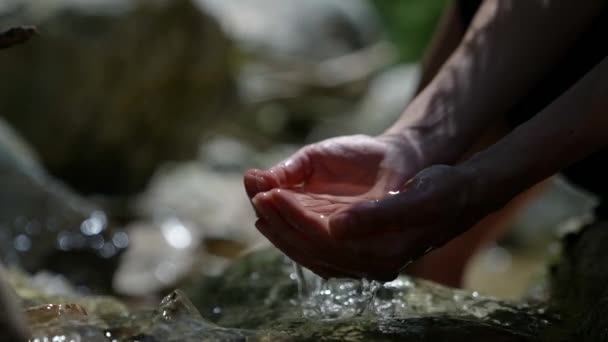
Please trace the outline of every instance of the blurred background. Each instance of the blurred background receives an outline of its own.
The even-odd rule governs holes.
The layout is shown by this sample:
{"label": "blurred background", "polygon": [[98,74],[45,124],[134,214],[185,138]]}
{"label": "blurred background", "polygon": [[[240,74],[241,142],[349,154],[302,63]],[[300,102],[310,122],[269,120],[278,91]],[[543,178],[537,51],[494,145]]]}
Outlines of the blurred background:
{"label": "blurred background", "polygon": [[[446,0],[79,0],[1,0],[0,5],[0,29],[23,24],[38,26],[40,35],[24,45],[0,52],[0,255],[5,264],[31,271],[35,282],[63,284],[65,278],[82,293],[109,293],[137,297],[154,296],[188,279],[220,273],[241,252],[269,245],[253,226],[255,217],[242,186],[242,174],[247,168],[265,168],[289,155],[303,144],[338,135],[355,133],[378,134],[395,120],[411,98],[418,82],[419,63],[444,7]],[[503,298],[520,298],[539,282],[546,264],[558,251],[554,239],[558,232],[574,229],[588,220],[596,200],[555,178],[517,217],[507,235],[496,244],[487,247],[469,264],[465,287]]]}

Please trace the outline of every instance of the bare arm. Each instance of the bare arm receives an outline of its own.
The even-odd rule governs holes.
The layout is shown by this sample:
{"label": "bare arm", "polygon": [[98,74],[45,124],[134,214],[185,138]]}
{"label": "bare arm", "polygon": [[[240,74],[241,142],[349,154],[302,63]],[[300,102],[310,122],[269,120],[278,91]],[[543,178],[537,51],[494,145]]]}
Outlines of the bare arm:
{"label": "bare arm", "polygon": [[575,85],[534,118],[522,125],[500,141],[486,150],[476,155],[460,166],[474,173],[478,182],[476,186],[478,194],[474,197],[483,200],[478,204],[490,211],[500,208],[516,194],[608,144],[608,56]]}
{"label": "bare arm", "polygon": [[455,166],[437,165],[426,168],[415,176],[400,193],[390,195],[380,200],[362,201],[331,217],[330,231],[334,237],[350,239],[393,232],[397,227],[404,235],[401,242],[410,250],[409,257],[421,256],[416,251],[439,246],[466,230],[485,216],[503,206],[517,194],[574,162],[608,144],[608,59],[607,57],[581,80],[544,110],[496,143],[463,163]]}
{"label": "bare arm", "polygon": [[437,163],[454,163],[482,133],[490,123],[501,117],[534,86],[555,65],[574,42],[591,24],[595,16],[607,3],[602,0],[579,1],[567,0],[485,0],[460,45],[439,71],[437,75],[406,109],[401,118],[385,133],[401,135],[409,141],[419,144],[420,157],[428,164]]}

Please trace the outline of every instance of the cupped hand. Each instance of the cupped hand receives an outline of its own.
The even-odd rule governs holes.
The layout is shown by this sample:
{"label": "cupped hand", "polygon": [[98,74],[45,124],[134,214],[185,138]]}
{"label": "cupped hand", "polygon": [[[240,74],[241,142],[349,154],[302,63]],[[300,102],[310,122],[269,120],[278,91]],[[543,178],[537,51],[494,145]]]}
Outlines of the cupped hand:
{"label": "cupped hand", "polygon": [[334,277],[366,278],[386,281],[393,279],[408,262],[424,253],[428,248],[442,244],[455,235],[457,230],[450,226],[460,215],[467,202],[469,177],[454,171],[449,167],[432,167],[420,173],[404,187],[407,180],[420,169],[421,160],[416,151],[391,138],[374,138],[363,136],[355,136],[332,139],[305,147],[291,158],[267,171],[251,170],[245,175],[245,184],[259,218],[255,225],[271,242],[294,260],[325,278]]}
{"label": "cupped hand", "polygon": [[406,143],[401,137],[386,135],[378,137],[372,137],[364,135],[354,135],[330,139],[306,146],[284,161],[268,170],[249,170],[245,175],[245,187],[250,198],[254,198],[256,194],[276,188],[296,188],[304,193],[344,196],[357,196],[370,197],[377,193],[399,189],[404,183],[425,165],[425,158],[420,147],[412,143]]}

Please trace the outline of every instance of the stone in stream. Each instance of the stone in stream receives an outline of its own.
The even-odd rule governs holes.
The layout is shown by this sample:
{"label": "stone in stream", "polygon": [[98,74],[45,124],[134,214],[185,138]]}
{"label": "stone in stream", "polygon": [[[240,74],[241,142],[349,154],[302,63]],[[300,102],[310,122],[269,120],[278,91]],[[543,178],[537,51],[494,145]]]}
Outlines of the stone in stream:
{"label": "stone in stream", "polygon": [[[193,302],[181,291],[171,292],[156,309],[131,310],[115,299],[107,297],[84,297],[76,295],[50,295],[32,285],[30,278],[14,271],[9,272],[9,277],[31,322],[30,328],[36,337],[51,339],[57,336],[66,336],[94,341],[108,339],[122,341],[352,341],[570,341],[575,338],[585,341],[605,341],[605,272],[601,272],[604,254],[598,243],[608,240],[605,224],[586,229],[577,239],[570,238],[563,260],[553,273],[553,301],[545,305],[506,302],[484,297],[474,292],[452,289],[403,276],[379,288],[373,297],[361,298],[359,281],[339,280],[316,284],[310,273],[306,272],[312,290],[304,299],[308,313],[303,312],[302,299],[298,297],[296,281],[290,277],[292,272],[291,263],[273,248],[255,252],[237,261],[220,277],[204,279],[189,288]],[[352,305],[364,307],[360,312],[351,311]]]}
{"label": "stone in stream", "polygon": [[[486,341],[535,341],[534,334],[538,328],[530,320],[537,319],[521,308],[479,298],[454,297],[463,295],[463,291],[453,291],[428,284],[417,283],[412,281],[406,286],[399,283],[394,284],[400,290],[389,290],[395,297],[412,298],[419,297],[423,306],[407,309],[399,313],[392,312],[387,316],[372,312],[352,317],[335,319],[302,316],[301,308],[285,293],[275,292],[265,296],[254,287],[250,295],[235,291],[231,305],[241,299],[240,309],[249,311],[239,319],[251,320],[257,314],[263,321],[248,323],[242,320],[239,325],[257,325],[257,328],[223,327],[205,318],[182,291],[177,290],[166,296],[157,308],[130,310],[118,300],[108,297],[81,296],[76,293],[59,295],[48,294],[49,290],[33,284],[30,277],[14,270],[8,273],[12,286],[16,288],[29,323],[33,339],[50,340],[63,338],[84,341],[286,341]],[[244,264],[228,272],[228,279],[234,280],[238,274],[246,274],[250,266],[272,266],[264,261],[275,260],[274,265],[282,269],[282,257],[273,251],[259,253],[246,258]],[[268,289],[276,278],[269,278],[267,282],[260,282],[259,290]],[[499,323],[490,319],[502,310],[506,311]],[[264,313],[269,309],[278,311],[274,318]],[[478,312],[476,318],[474,310],[486,310],[483,315]],[[281,286],[290,286],[288,277],[285,282]],[[335,286],[348,284],[340,280]],[[255,302],[254,294],[262,294]],[[227,294],[217,293],[226,299]],[[271,273],[261,272],[262,277]],[[348,298],[357,299],[352,294]],[[472,305],[470,310],[464,305]]]}
{"label": "stone in stream", "polygon": [[551,300],[554,307],[563,314],[566,325],[563,330],[556,330],[550,337],[557,341],[571,341],[575,340],[588,341],[608,341],[608,250],[606,246],[608,242],[608,223],[604,221],[589,225],[577,233],[571,233],[564,238],[562,257],[558,263],[552,268],[551,277]]}
{"label": "stone in stream", "polygon": [[23,342],[29,340],[30,334],[25,317],[21,311],[20,304],[15,292],[11,286],[7,281],[8,276],[7,275],[2,264],[0,264],[0,308],[2,308],[3,313],[0,317],[0,341],[8,340],[18,342]]}
{"label": "stone in stream", "polygon": [[333,280],[327,283],[313,284],[313,291],[303,303],[298,297],[298,291],[291,265],[277,250],[270,249],[254,253],[238,261],[219,278],[204,281],[188,291],[203,315],[221,326],[257,330],[259,334],[272,333],[284,334],[296,340],[341,340],[364,341],[368,340],[431,341],[452,340],[446,338],[453,336],[458,341],[478,340],[517,341],[533,341],[548,326],[556,321],[554,316],[544,313],[546,308],[541,305],[505,302],[483,297],[477,293],[448,288],[403,276],[381,287],[373,297],[361,298],[360,281],[346,280]]}

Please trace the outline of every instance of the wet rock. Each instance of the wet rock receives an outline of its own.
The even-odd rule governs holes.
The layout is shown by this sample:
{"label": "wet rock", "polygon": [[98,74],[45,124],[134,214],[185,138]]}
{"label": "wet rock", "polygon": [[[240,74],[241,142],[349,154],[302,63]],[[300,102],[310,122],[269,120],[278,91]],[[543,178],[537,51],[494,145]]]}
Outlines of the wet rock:
{"label": "wet rock", "polygon": [[[184,292],[177,290],[165,297],[157,308],[129,309],[118,300],[108,297],[94,297],[75,294],[51,295],[28,276],[14,271],[8,272],[12,285],[17,291],[35,337],[51,340],[63,336],[77,340],[104,341],[110,340],[125,341],[139,340],[150,341],[241,341],[246,340],[315,341],[319,340],[342,341],[540,341],[548,329],[560,328],[561,319],[552,314],[548,314],[545,306],[512,303],[486,298],[474,292],[452,289],[402,276],[390,283],[370,287],[364,282],[344,279],[321,282],[309,272],[304,272],[308,288],[299,287],[290,261],[272,248],[253,253],[233,264],[222,276],[203,279],[189,291],[194,295],[192,303]],[[572,336],[559,329],[563,336]],[[553,342],[565,339],[545,339]],[[349,310],[355,305],[356,311]]]}
{"label": "wet rock", "polygon": [[608,323],[606,313],[608,313],[608,273],[605,268],[608,263],[608,251],[605,247],[608,242],[608,225],[605,221],[586,226],[581,232],[567,235],[564,239],[562,256],[552,270],[551,281],[551,296],[553,305],[564,317],[566,324],[564,330],[571,333],[565,333],[560,329],[549,336],[561,341],[579,340],[588,341],[605,341],[608,337]]}
{"label": "wet rock", "polygon": [[155,175],[147,191],[139,197],[135,204],[136,210],[140,217],[152,218],[166,216],[175,216],[188,222],[192,222],[200,232],[201,238],[212,238],[236,241],[246,246],[251,246],[264,240],[253,224],[255,216],[242,185],[242,171],[227,171],[221,168],[214,170],[199,162],[192,162],[169,167]]}
{"label": "wet rock", "polygon": [[237,329],[225,329],[203,319],[198,311],[181,291],[177,290],[166,296],[156,308],[129,310],[122,302],[110,297],[82,296],[75,293],[59,296],[48,293],[48,289],[35,285],[30,277],[20,272],[11,271],[8,276],[21,299],[21,306],[27,317],[29,327],[32,331],[32,340],[46,341],[129,341],[242,341],[254,335],[254,332]]}
{"label": "wet rock", "polygon": [[0,266],[0,306],[3,310],[3,314],[0,318],[0,339],[21,342],[28,341],[29,337],[31,336],[24,316],[21,311],[19,301],[12,287],[7,281],[8,277],[1,263]]}
{"label": "wet rock", "polygon": [[556,318],[546,314],[544,306],[538,306],[505,302],[483,297],[477,293],[452,289],[402,276],[394,281],[367,292],[365,284],[360,281],[342,279],[324,282],[307,272],[309,292],[303,294],[299,292],[295,274],[289,261],[274,249],[254,253],[237,262],[219,278],[205,280],[188,291],[203,315],[222,326],[250,329],[256,329],[259,333],[270,332],[284,334],[296,340],[314,340],[324,336],[328,339],[361,341],[370,340],[416,340],[429,341],[446,340],[479,341],[489,340],[520,341],[534,340],[548,325],[556,322]]}
{"label": "wet rock", "polygon": [[32,36],[36,34],[36,29],[33,27],[16,27],[8,30],[4,32],[0,32],[0,50],[8,48],[15,45],[21,44],[29,40]]}
{"label": "wet rock", "polygon": [[[66,6],[52,10],[47,18],[34,15],[46,9],[36,0],[5,14],[6,21],[37,19],[41,38],[18,49],[7,50],[0,55],[0,74],[4,75],[0,88],[0,112],[33,146],[39,154],[42,162],[51,174],[63,180],[81,193],[128,194],[141,190],[156,168],[165,161],[190,159],[195,156],[198,144],[204,132],[212,129],[220,119],[226,120],[237,104],[231,73],[231,46],[213,19],[203,13],[188,0],[171,1],[130,1],[131,6],[121,6],[115,11],[92,11],[83,0],[76,6]],[[56,3],[77,3],[72,0]],[[96,10],[99,2],[90,5]]]}
{"label": "wet rock", "polygon": [[[78,285],[109,289],[112,273],[116,266],[119,254],[127,246],[114,243],[114,237],[122,232],[113,225],[103,211],[78,196],[63,185],[47,175],[36,160],[30,149],[4,122],[0,120],[0,211],[0,258],[9,265],[17,265],[33,272],[44,269],[63,273]],[[96,264],[95,270],[91,268],[90,264]]]}

